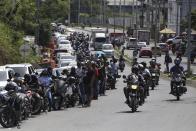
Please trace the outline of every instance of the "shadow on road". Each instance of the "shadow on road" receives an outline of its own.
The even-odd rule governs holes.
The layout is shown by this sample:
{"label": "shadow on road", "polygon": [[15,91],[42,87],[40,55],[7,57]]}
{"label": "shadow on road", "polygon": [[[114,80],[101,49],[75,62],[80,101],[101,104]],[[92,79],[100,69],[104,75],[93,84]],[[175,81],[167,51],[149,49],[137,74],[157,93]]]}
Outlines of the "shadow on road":
{"label": "shadow on road", "polygon": [[180,100],[174,99],[167,99],[169,100],[164,100],[162,101],[170,102],[174,102],[183,101],[181,98]]}
{"label": "shadow on road", "polygon": [[130,111],[125,111],[115,112],[118,113],[137,113],[142,111],[139,111],[133,112],[129,110]]}

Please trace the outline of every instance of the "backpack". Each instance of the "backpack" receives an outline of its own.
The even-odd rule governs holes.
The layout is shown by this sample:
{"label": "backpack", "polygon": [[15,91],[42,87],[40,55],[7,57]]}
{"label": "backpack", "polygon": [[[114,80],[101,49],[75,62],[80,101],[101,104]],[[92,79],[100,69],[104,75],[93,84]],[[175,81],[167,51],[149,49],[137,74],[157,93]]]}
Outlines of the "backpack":
{"label": "backpack", "polygon": [[169,55],[168,60],[169,61],[167,62],[172,63],[172,59]]}

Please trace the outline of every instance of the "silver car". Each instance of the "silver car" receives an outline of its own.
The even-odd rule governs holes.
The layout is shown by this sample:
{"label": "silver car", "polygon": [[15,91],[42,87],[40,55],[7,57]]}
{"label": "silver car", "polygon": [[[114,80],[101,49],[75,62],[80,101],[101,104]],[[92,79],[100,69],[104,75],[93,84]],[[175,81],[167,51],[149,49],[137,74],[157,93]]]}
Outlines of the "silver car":
{"label": "silver car", "polygon": [[112,57],[114,54],[114,49],[112,44],[103,44],[102,47],[102,52],[104,52],[106,57]]}

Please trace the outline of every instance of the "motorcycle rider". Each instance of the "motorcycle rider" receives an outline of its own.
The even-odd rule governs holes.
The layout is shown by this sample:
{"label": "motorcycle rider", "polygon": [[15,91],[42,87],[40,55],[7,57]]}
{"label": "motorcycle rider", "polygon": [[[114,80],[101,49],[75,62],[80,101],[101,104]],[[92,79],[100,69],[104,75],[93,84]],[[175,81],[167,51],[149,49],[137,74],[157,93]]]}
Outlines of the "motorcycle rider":
{"label": "motorcycle rider", "polygon": [[[144,89],[143,89],[145,82],[145,81],[142,75],[140,74],[139,73],[139,69],[140,71],[139,66],[140,65],[133,65],[131,71],[132,69],[132,73],[129,75],[128,76],[128,81],[131,81],[134,76],[134,79],[137,79],[139,83],[138,83],[140,95],[140,100],[139,104],[142,105],[144,101],[142,100],[144,99],[143,96]],[[126,98],[125,104],[126,103],[128,103],[128,99],[129,95],[128,96],[129,92],[129,88],[128,87],[124,87],[124,94]],[[140,66],[142,66],[141,64]]]}
{"label": "motorcycle rider", "polygon": [[143,67],[141,71],[143,72],[141,72],[145,80],[146,84],[145,83],[147,90],[147,95],[149,95],[149,86],[151,75],[151,74],[148,68],[147,69],[147,65],[146,62],[142,62],[140,63],[144,66]]}
{"label": "motorcycle rider", "polygon": [[43,72],[41,73],[39,78],[38,79],[39,85],[43,86],[42,87],[43,92],[44,90],[45,89],[49,88],[49,90],[46,90],[48,91],[43,93],[46,93],[46,97],[48,98],[49,104],[49,111],[48,109],[49,113],[51,111],[52,103],[52,98],[51,89],[50,88],[52,87],[50,87],[52,83],[52,79],[49,75],[47,70],[43,70],[45,71],[41,71]]}
{"label": "motorcycle rider", "polygon": [[[177,58],[174,60],[174,64],[175,64],[172,68],[171,66],[170,72],[172,76],[172,77],[178,74],[181,74],[183,76],[184,80],[183,85],[184,83],[184,87],[186,84],[186,80],[183,70],[184,72],[184,70],[183,66],[179,65],[181,64],[181,59]],[[171,88],[171,90],[169,94],[172,94],[173,92],[173,79],[172,79],[170,84]]]}
{"label": "motorcycle rider", "polygon": [[125,58],[124,60],[123,55],[121,55],[119,59],[119,67],[120,69],[122,65],[123,67],[122,66],[123,70],[125,66]]}

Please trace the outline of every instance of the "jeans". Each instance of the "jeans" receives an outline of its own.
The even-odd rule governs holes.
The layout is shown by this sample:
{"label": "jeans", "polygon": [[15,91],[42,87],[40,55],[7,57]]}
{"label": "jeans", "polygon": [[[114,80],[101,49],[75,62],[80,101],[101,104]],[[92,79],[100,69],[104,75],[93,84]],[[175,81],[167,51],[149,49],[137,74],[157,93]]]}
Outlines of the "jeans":
{"label": "jeans", "polygon": [[93,98],[98,99],[98,89],[99,91],[98,87],[99,83],[98,85],[99,81],[97,80],[94,81],[93,92]]}
{"label": "jeans", "polygon": [[104,79],[106,78],[100,80],[100,89],[99,93],[102,95],[106,94],[105,93],[105,86],[106,80]]}
{"label": "jeans", "polygon": [[86,99],[85,101],[85,95],[84,84],[81,82],[79,85],[79,89],[80,99],[80,103],[85,104]]}

